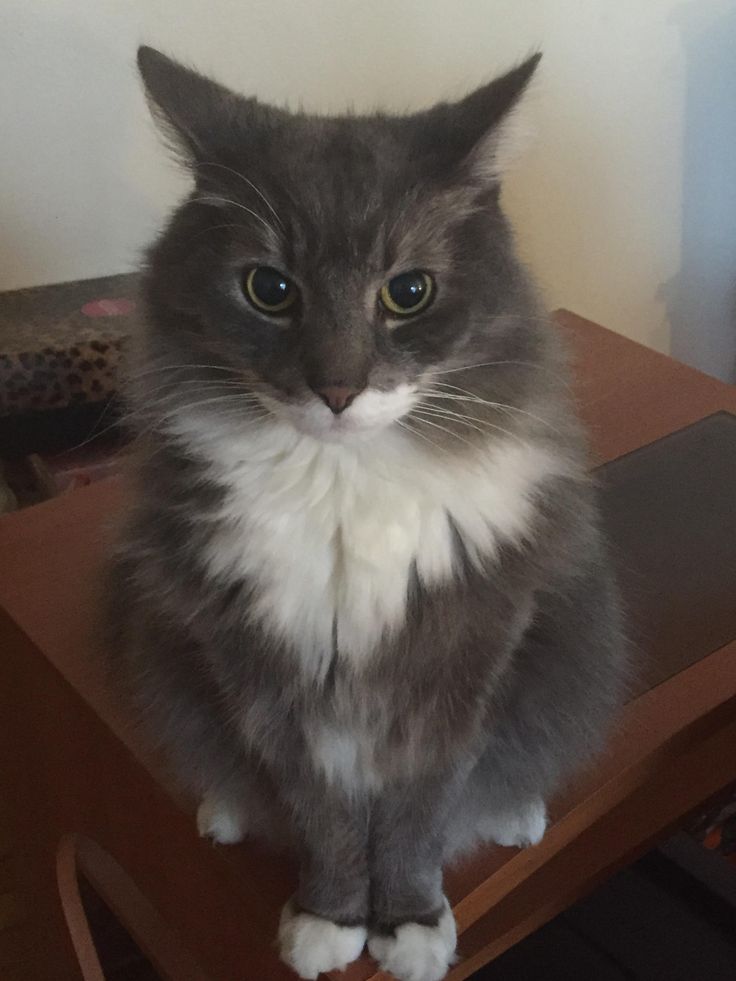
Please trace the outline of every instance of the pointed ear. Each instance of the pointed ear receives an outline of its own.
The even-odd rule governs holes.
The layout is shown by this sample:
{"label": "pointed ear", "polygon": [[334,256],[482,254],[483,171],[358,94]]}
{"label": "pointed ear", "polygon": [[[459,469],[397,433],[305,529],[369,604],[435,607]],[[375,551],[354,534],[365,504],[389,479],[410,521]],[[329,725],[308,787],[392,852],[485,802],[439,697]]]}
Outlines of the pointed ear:
{"label": "pointed ear", "polygon": [[259,104],[255,98],[243,98],[222,85],[146,46],[138,49],[137,61],[152,114],[175,152],[189,166],[230,156],[236,148],[240,151],[258,142],[259,124],[272,112],[275,116],[279,111]]}
{"label": "pointed ear", "polygon": [[521,99],[542,57],[541,53],[536,53],[525,62],[453,104],[442,104],[429,111],[429,132],[435,148],[428,146],[427,150],[443,168],[447,168],[457,176],[475,183],[498,182],[508,165],[517,155],[519,141],[523,142],[523,127],[519,126],[517,111]]}
{"label": "pointed ear", "polygon": [[194,163],[206,153],[205,147],[210,144],[216,118],[222,114],[224,105],[236,97],[223,87],[165,56],[153,48],[143,46],[138,49],[137,62],[151,112],[173,150],[187,163]]}

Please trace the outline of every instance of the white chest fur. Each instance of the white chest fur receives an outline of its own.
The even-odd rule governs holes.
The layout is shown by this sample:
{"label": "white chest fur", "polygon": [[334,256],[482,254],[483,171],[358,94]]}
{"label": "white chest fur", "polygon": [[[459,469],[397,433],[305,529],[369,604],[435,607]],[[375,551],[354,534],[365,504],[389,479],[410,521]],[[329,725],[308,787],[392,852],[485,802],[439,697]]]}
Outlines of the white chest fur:
{"label": "white chest fur", "polygon": [[226,498],[215,518],[215,529],[205,557],[211,574],[224,582],[245,576],[256,585],[252,615],[270,635],[291,646],[305,674],[317,678],[327,670],[336,640],[339,655],[358,665],[373,652],[383,636],[401,628],[413,566],[424,585],[438,584],[452,576],[455,556],[452,525],[457,529],[471,558],[491,557],[502,543],[520,539],[528,529],[535,486],[561,466],[550,453],[533,445],[510,439],[462,460],[413,443],[401,429],[389,429],[368,443],[332,444],[298,434],[287,422],[267,422],[245,435],[212,430],[181,419],[177,434],[209,462],[213,478],[226,488]]}

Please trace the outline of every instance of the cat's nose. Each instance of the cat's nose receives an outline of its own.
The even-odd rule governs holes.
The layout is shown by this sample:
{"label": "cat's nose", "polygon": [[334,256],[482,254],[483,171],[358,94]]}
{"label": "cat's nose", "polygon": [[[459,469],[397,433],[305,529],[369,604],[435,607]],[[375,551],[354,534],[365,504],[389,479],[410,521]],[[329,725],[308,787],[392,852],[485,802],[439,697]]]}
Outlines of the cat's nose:
{"label": "cat's nose", "polygon": [[348,408],[362,389],[345,386],[325,386],[313,389],[319,397],[330,409],[334,414],[338,415]]}

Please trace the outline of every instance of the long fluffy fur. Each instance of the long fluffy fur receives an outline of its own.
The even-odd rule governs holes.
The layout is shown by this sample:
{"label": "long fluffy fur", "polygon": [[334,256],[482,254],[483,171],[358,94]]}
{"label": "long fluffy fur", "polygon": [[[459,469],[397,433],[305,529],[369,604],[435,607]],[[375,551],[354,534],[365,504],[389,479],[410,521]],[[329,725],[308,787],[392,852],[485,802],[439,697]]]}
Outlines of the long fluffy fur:
{"label": "long fluffy fur", "polygon": [[[149,314],[130,393],[141,424],[132,475],[133,497],[112,571],[108,617],[115,674],[190,790],[204,801],[200,827],[223,840],[270,832],[291,842],[302,859],[299,892],[282,925],[282,955],[304,976],[344,965],[371,933],[371,949],[405,980],[437,981],[453,957],[454,931],[442,892],[442,862],[485,839],[530,844],[545,830],[545,802],[567,775],[591,759],[621,698],[626,659],[617,600],[586,469],[585,445],[567,395],[565,358],[513,251],[492,166],[478,168],[478,156],[534,71],[531,63],[459,103],[409,117],[321,119],[286,114],[238,97],[149,51],[140,60],[151,98],[182,141],[198,185],[152,250],[146,284]],[[286,267],[302,286],[301,307],[288,322],[270,323],[247,306],[237,279],[249,263]],[[438,295],[426,314],[402,325],[383,321],[373,299],[384,280],[406,268],[432,269]],[[359,394],[346,412],[335,418],[312,391],[327,383],[352,385]]]}

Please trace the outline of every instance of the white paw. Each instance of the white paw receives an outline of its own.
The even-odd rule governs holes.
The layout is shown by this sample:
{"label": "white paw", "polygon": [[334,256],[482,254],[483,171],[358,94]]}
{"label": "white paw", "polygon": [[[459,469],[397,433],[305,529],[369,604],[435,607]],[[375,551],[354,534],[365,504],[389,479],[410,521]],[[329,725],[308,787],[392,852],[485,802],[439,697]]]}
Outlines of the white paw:
{"label": "white paw", "polygon": [[213,796],[207,796],[198,807],[197,814],[197,826],[200,837],[206,837],[219,844],[234,844],[242,840],[246,833],[246,825],[245,816],[242,810],[234,804]]}
{"label": "white paw", "polygon": [[457,936],[454,915],[445,899],[445,908],[436,927],[430,927],[415,923],[406,923],[396,928],[394,936],[374,935],[368,941],[369,952],[383,970],[388,972],[401,981],[439,981],[444,977],[454,960]]}
{"label": "white paw", "polygon": [[303,979],[316,979],[320,973],[335,970],[342,970],[350,963],[359,957],[365,945],[367,934],[366,928],[362,926],[342,926],[331,921],[306,912],[295,912],[292,903],[287,903],[282,912],[278,935],[280,958]]}
{"label": "white paw", "polygon": [[538,844],[542,839],[546,830],[548,821],[545,805],[541,798],[533,800],[524,810],[511,813],[500,813],[488,815],[481,823],[479,829],[481,835],[484,839],[493,841],[502,846],[511,847],[526,847]]}

